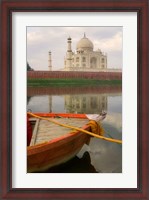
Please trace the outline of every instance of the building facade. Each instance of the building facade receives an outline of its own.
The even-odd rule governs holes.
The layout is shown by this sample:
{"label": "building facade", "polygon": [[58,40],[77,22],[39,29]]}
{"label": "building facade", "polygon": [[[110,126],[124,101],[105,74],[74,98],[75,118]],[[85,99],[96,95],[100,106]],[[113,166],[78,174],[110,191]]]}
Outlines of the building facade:
{"label": "building facade", "polygon": [[94,46],[91,40],[88,39],[84,33],[84,37],[77,43],[76,50],[77,51],[73,52],[71,46],[72,41],[70,37],[67,40],[67,49],[66,56],[64,59],[64,71],[98,71],[105,71],[107,68],[107,55],[104,53],[99,49],[96,51],[94,51]]}

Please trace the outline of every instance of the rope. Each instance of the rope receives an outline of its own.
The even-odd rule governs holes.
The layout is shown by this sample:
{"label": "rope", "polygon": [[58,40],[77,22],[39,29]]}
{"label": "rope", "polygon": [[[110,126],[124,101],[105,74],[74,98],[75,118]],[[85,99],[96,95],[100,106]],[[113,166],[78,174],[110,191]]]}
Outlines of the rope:
{"label": "rope", "polygon": [[72,129],[83,132],[84,133],[88,134],[94,137],[105,140],[110,142],[119,143],[117,144],[122,144],[122,140],[120,140],[109,138],[99,135],[96,134],[80,128],[64,124],[62,124],[52,119],[47,118],[43,117],[41,117],[32,113],[28,112],[26,113],[33,117],[49,121],[61,126]]}
{"label": "rope", "polygon": [[89,125],[91,128],[91,132],[96,134],[99,135],[103,136],[104,134],[104,130],[101,125],[101,124],[98,123],[94,120],[90,120],[89,123],[86,124]]}

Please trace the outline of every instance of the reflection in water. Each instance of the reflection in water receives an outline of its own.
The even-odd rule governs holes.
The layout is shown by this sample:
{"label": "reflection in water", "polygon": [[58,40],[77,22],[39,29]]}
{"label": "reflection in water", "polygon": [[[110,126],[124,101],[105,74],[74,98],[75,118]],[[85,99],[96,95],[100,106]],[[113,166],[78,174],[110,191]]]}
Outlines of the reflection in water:
{"label": "reflection in water", "polygon": [[103,94],[97,95],[93,94],[93,95],[84,94],[82,95],[66,95],[65,98],[65,109],[67,113],[75,113],[73,112],[80,113],[99,113],[103,110],[107,111],[107,95]]}
{"label": "reflection in water", "polygon": [[[85,152],[82,157],[83,158],[79,158],[76,156],[72,159],[66,163],[62,164],[58,166],[56,166],[44,172],[47,173],[73,173],[71,172],[76,173],[97,173],[97,172],[94,167],[91,163],[91,161],[90,154],[87,152]],[[41,173],[40,171],[39,173]]]}
{"label": "reflection in water", "polygon": [[[42,95],[35,95],[35,93],[42,92],[40,91],[42,90],[33,92],[33,89],[32,92],[34,95],[31,101],[28,101],[28,109],[30,109],[34,112],[55,112],[76,113],[88,113],[86,114],[93,113],[99,113],[103,110],[106,111],[111,112],[115,111],[121,113],[121,107],[122,109],[121,102],[121,93],[118,91],[117,93],[113,92],[112,94],[111,89],[108,93],[107,88],[106,91],[101,93],[99,93],[98,89],[95,95],[95,89],[93,93],[84,93],[80,94],[71,92],[71,94],[55,95],[50,94]],[[82,89],[81,87],[81,91],[83,92]],[[31,92],[30,90],[30,94],[31,96]]]}
{"label": "reflection in water", "polygon": [[27,96],[27,105],[31,99],[31,96]]}
{"label": "reflection in water", "polygon": [[[70,88],[70,94],[68,88],[64,89],[58,88],[57,90],[53,89],[47,88],[43,90],[36,88],[34,91],[33,88],[28,90],[27,108],[32,110],[32,112],[41,112],[72,113],[99,113],[103,110],[107,111],[107,116],[102,125],[105,130],[105,136],[112,138],[122,139],[122,100],[121,91],[120,87],[114,88],[109,87],[109,89],[99,87],[101,88],[79,88]],[[83,152],[81,158],[79,155],[70,161],[47,172],[62,172],[69,173],[67,172],[86,173],[94,173],[98,172],[103,173],[122,173],[122,146],[118,144],[109,142],[95,138],[91,138],[91,141],[88,147],[84,146],[81,151]],[[61,94],[56,94],[58,90]]]}
{"label": "reflection in water", "polygon": [[112,86],[108,85],[104,86],[93,86],[87,85],[89,86],[75,87],[70,86],[62,87],[28,87],[27,90],[27,94],[28,96],[45,95],[53,95],[74,94],[100,94],[107,93],[112,94],[117,93],[121,94],[122,89],[121,85],[117,86]]}
{"label": "reflection in water", "polygon": [[91,162],[94,167],[95,167],[96,171],[103,173],[121,173],[122,171],[122,150],[121,145],[116,144],[107,142],[102,140],[99,140],[95,138],[92,138],[92,139],[89,146],[90,148],[89,152],[91,157]]}

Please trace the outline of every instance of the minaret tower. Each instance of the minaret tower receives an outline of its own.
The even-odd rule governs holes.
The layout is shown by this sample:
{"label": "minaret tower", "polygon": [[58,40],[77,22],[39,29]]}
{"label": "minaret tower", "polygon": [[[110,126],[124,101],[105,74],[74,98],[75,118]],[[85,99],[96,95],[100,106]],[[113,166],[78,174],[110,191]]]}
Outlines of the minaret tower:
{"label": "minaret tower", "polygon": [[49,65],[48,68],[49,66],[49,71],[52,71],[52,64],[51,55],[51,51],[49,51],[49,58],[48,63],[49,61]]}
{"label": "minaret tower", "polygon": [[72,66],[72,53],[71,44],[71,40],[70,36],[67,40],[68,47],[67,48],[67,56],[66,61],[67,59],[66,63],[66,67],[71,68]]}
{"label": "minaret tower", "polygon": [[52,110],[52,95],[49,95],[49,111],[51,114]]}

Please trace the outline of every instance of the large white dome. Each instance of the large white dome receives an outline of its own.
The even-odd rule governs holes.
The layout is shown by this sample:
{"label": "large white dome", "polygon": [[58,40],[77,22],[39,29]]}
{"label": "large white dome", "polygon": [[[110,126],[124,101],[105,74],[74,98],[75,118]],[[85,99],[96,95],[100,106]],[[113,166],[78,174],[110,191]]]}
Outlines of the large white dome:
{"label": "large white dome", "polygon": [[84,36],[77,44],[77,51],[82,50],[86,50],[93,51],[93,47],[94,47],[92,42],[85,36],[85,33]]}

